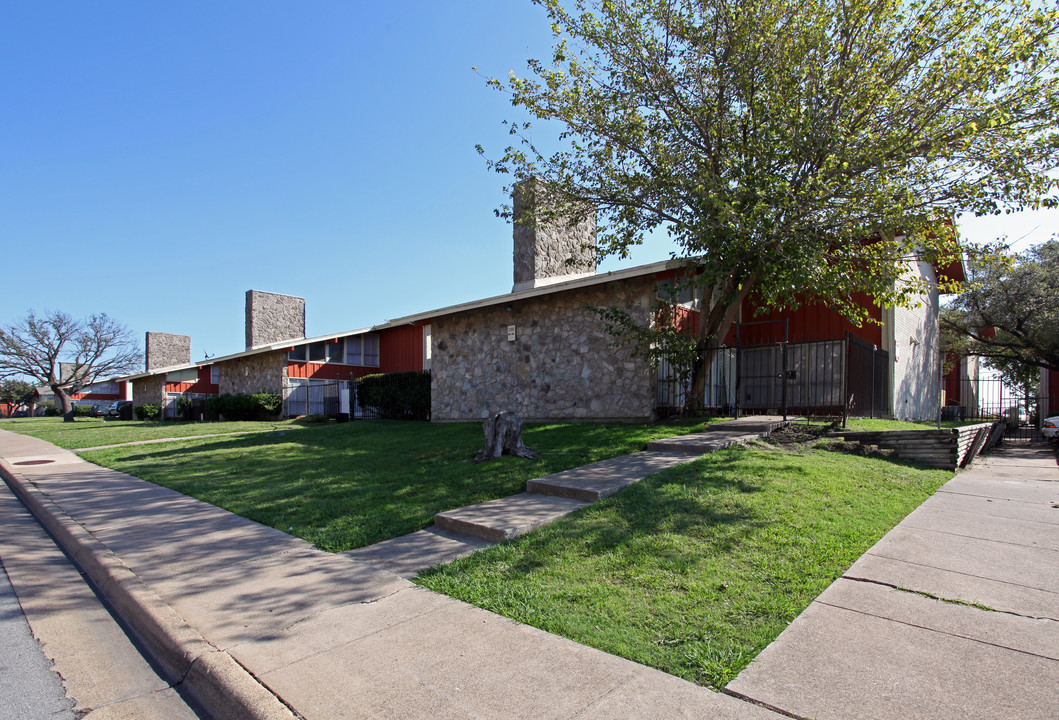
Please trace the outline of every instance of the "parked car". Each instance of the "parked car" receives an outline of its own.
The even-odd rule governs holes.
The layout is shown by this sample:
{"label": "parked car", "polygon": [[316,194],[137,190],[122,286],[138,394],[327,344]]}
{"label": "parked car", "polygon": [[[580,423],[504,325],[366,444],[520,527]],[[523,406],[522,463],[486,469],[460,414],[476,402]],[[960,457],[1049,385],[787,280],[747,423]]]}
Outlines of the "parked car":
{"label": "parked car", "polygon": [[104,407],[104,414],[108,416],[116,417],[120,415],[120,408],[122,404],[129,401],[119,400],[112,403]]}
{"label": "parked car", "polygon": [[1044,419],[1042,429],[1042,437],[1046,439],[1054,440],[1059,440],[1059,416],[1053,416]]}

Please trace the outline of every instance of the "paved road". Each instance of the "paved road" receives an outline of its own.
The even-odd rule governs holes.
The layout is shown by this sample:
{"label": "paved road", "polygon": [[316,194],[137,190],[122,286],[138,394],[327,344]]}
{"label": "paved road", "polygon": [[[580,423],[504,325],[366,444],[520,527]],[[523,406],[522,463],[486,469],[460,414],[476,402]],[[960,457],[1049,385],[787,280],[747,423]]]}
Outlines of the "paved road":
{"label": "paved road", "polygon": [[10,583],[6,570],[0,567],[0,717],[23,720],[73,720],[76,716],[59,677],[51,668],[51,663],[45,656],[38,641],[33,637],[24,614]]}
{"label": "paved road", "polygon": [[0,714],[2,720],[70,719],[103,720],[193,720],[199,717],[173,689],[148,664],[81,575],[8,488],[0,481]]}

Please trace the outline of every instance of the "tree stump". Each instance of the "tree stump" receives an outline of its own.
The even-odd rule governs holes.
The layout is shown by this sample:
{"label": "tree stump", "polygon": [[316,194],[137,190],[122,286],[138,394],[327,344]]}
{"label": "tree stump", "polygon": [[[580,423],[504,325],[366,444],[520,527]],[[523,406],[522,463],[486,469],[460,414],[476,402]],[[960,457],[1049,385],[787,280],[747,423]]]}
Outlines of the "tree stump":
{"label": "tree stump", "polygon": [[534,458],[535,454],[533,450],[522,443],[522,427],[523,419],[518,414],[510,412],[502,412],[487,419],[483,424],[483,428],[485,439],[485,448],[475,456],[473,461],[477,463],[498,458],[504,454],[524,458]]}

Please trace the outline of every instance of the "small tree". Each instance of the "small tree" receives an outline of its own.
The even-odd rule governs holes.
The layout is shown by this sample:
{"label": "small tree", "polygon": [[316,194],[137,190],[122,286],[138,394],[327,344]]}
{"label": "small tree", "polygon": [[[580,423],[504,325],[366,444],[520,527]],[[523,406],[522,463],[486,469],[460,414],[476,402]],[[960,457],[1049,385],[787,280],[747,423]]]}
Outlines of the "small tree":
{"label": "small tree", "polygon": [[66,313],[57,310],[39,317],[32,309],[26,317],[14,323],[0,328],[0,377],[8,378],[29,377],[51,388],[60,403],[65,422],[73,421],[72,395],[99,380],[131,372],[142,365],[143,357],[127,329],[105,314],[92,315],[83,320],[76,320]]}
{"label": "small tree", "polygon": [[32,406],[35,402],[36,398],[36,391],[33,385],[23,380],[15,379],[5,379],[0,384],[0,402],[7,403],[15,407],[26,405]]}
{"label": "small tree", "polygon": [[1034,373],[1027,373],[1027,368],[1059,369],[1059,240],[1054,239],[1018,255],[1008,254],[989,261],[972,261],[969,266],[969,286],[942,314],[941,321],[950,349],[958,353],[986,358],[1010,382],[1021,385],[1032,382]]}
{"label": "small tree", "polygon": [[[579,222],[590,208],[599,209],[599,250],[622,257],[651,230],[665,229],[701,290],[696,395],[743,301],[753,292],[765,306],[795,308],[808,297],[819,298],[857,324],[870,320],[869,310],[854,299],[860,291],[887,307],[915,304],[927,282],[905,270],[916,259],[944,268],[959,256],[951,220],[963,212],[985,213],[1055,204],[1051,171],[1059,162],[1054,122],[1059,110],[1059,14],[1053,4],[944,0],[534,0],[548,12],[556,39],[551,61],[529,60],[530,76],[489,81],[533,118],[561,125],[560,151],[546,154],[533,143],[529,122],[510,122],[511,133],[521,140],[490,166],[519,180],[539,176],[560,201],[516,222]],[[941,277],[942,289],[955,289],[954,281]]]}

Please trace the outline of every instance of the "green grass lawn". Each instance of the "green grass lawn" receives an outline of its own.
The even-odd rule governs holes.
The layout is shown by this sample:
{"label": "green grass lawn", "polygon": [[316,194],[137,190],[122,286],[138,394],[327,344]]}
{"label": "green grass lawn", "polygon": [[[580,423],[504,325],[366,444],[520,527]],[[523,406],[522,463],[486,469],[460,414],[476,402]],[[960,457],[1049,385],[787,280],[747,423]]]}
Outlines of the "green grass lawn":
{"label": "green grass lawn", "polygon": [[483,445],[482,427],[477,423],[441,424],[387,421],[364,421],[283,429],[279,432],[81,452],[84,459],[163,485],[305,539],[328,551],[342,551],[416,531],[430,524],[435,513],[525,491],[526,480],[642,449],[648,440],[689,432],[701,427],[701,421],[685,421],[655,425],[582,423],[572,424],[526,424],[523,441],[540,453],[534,461],[506,457],[477,465],[470,460]]}
{"label": "green grass lawn", "polygon": [[542,629],[713,688],[722,688],[821,592],[877,540],[953,475],[949,472],[822,450],[795,452],[759,446],[722,451],[659,474],[534,533],[420,575],[416,582],[432,589]]}
{"label": "green grass lawn", "polygon": [[115,419],[91,418],[77,418],[74,422],[65,423],[61,417],[50,417],[18,420],[0,423],[0,429],[37,437],[65,449],[87,448],[145,440],[252,431],[267,431],[275,429],[299,429],[305,426],[292,421],[258,422],[199,422],[177,421],[120,421]]}
{"label": "green grass lawn", "polygon": [[[897,431],[920,430],[933,430],[938,428],[938,423],[934,421],[917,422],[866,418],[849,418],[845,429],[849,431]],[[963,421],[944,421],[940,424],[942,429],[950,429],[973,424],[977,424],[987,421],[975,420]]]}

